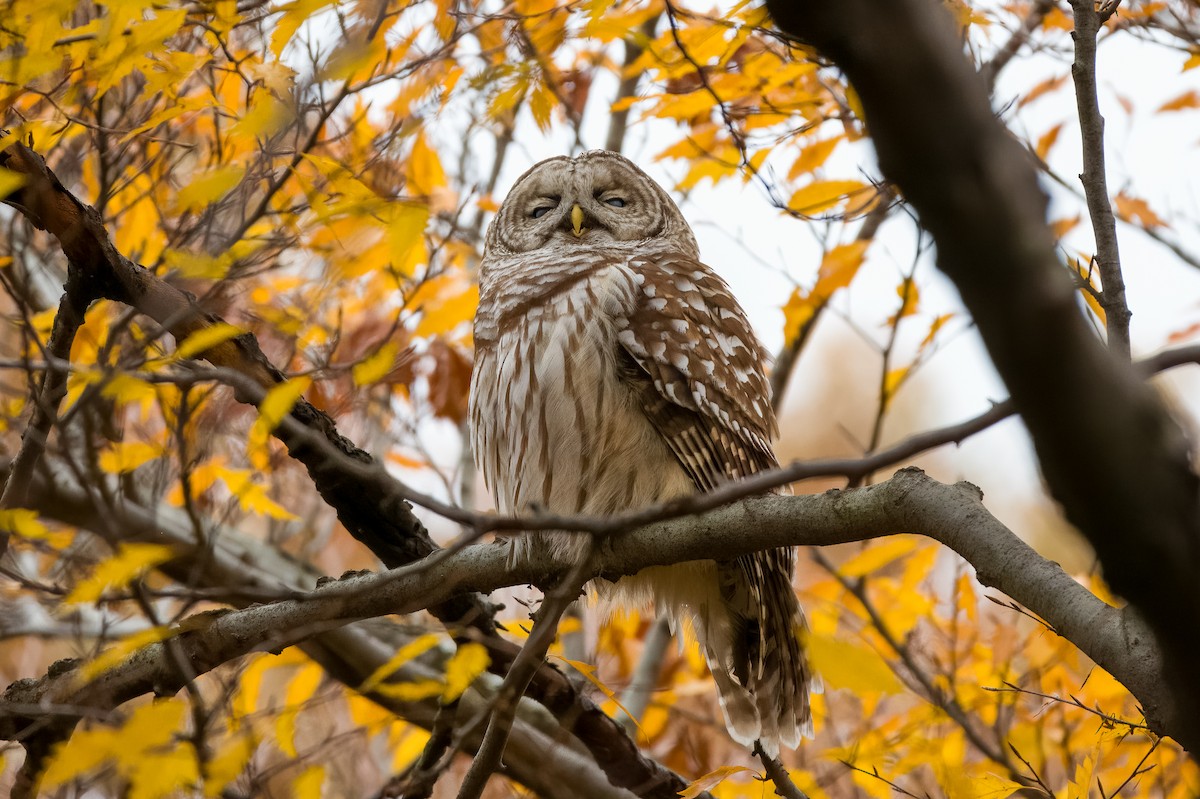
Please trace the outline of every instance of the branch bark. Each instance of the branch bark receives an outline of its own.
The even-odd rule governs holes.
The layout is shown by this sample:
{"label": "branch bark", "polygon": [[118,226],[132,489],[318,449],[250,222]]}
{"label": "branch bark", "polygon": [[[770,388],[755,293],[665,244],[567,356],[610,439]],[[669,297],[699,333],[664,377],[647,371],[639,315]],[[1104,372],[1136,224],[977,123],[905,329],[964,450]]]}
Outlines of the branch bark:
{"label": "branch bark", "polygon": [[844,0],[838,3],[768,1],[768,7],[781,29],[816,47],[843,69],[860,97],[883,173],[897,184],[935,240],[940,268],[955,282],[1032,437],[1046,481],[1068,517],[1093,543],[1111,585],[1134,605],[1159,638],[1165,656],[1159,677],[1169,689],[1176,740],[1193,751],[1200,751],[1200,687],[1193,678],[1200,664],[1200,582],[1200,483],[1191,468],[1187,441],[1149,388],[1097,341],[1077,310],[1073,286],[1057,260],[1034,165],[992,112],[983,81],[963,55],[962,43],[946,9],[933,0]]}
{"label": "branch bark", "polygon": [[[821,546],[906,532],[923,534],[948,546],[974,565],[980,582],[998,589],[1039,616],[1124,684],[1142,704],[1149,724],[1160,733],[1174,737],[1190,723],[1160,678],[1162,656],[1155,639],[1136,612],[1110,607],[1015,536],[987,511],[977,488],[968,484],[946,485],[933,480],[917,469],[904,469],[888,481],[864,488],[807,496],[759,496],[694,516],[656,523],[610,540],[598,553],[590,574],[611,578],[652,566],[707,558],[730,559],[756,550],[795,545]],[[301,642],[317,628],[390,613],[410,613],[464,591],[482,591],[568,573],[578,565],[546,554],[510,569],[507,545],[475,545],[382,574],[350,578],[323,586],[307,597],[201,617],[173,640],[197,672],[253,651]],[[38,702],[102,710],[178,679],[178,671],[161,644],[156,643],[81,690],[73,671],[15,684],[0,706],[0,738],[13,739],[35,720],[22,710]],[[729,529],[743,532],[729,537]]]}
{"label": "branch bark", "polygon": [[1075,55],[1072,68],[1081,131],[1084,171],[1079,177],[1084,189],[1096,246],[1096,260],[1102,283],[1099,301],[1105,312],[1105,322],[1109,346],[1120,358],[1129,359],[1131,355],[1130,333],[1129,328],[1131,313],[1127,303],[1116,232],[1116,223],[1108,193],[1104,145],[1105,120],[1099,109],[1096,75],[1097,35],[1105,17],[1095,9],[1093,0],[1071,0],[1075,25],[1072,35],[1075,47]]}

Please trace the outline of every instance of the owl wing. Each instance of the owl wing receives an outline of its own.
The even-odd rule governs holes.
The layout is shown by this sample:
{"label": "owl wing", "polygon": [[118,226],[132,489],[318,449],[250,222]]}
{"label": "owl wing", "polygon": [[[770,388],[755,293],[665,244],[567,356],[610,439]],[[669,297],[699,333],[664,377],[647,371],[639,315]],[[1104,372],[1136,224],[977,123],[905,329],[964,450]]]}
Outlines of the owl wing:
{"label": "owl wing", "polygon": [[744,314],[723,280],[704,264],[686,257],[668,255],[634,259],[630,264],[640,288],[633,309],[618,332],[623,373],[638,396],[644,412],[698,488],[705,492],[725,482],[778,465],[769,442],[777,430],[764,369],[766,357]]}

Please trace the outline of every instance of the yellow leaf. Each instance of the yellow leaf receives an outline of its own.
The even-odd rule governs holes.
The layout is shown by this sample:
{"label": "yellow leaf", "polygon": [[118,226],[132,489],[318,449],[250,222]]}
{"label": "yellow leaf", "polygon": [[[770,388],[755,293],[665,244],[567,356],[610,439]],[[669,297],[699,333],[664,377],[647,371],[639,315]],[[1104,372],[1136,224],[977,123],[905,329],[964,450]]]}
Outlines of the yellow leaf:
{"label": "yellow leaf", "polygon": [[793,341],[819,308],[827,302],[835,292],[849,285],[852,281],[864,260],[870,240],[859,240],[847,244],[835,246],[826,252],[819,267],[817,280],[812,290],[808,292],[798,288],[789,299],[783,310],[785,317],[785,338],[789,343]]}
{"label": "yellow leaf", "polygon": [[25,176],[21,174],[5,168],[0,168],[0,199],[4,198],[25,184],[26,180]]}
{"label": "yellow leaf", "polygon": [[544,132],[549,130],[551,122],[551,113],[556,103],[555,95],[544,85],[539,85],[530,96],[530,110],[539,129]]}
{"label": "yellow leaf", "polygon": [[805,215],[815,215],[836,206],[854,193],[865,189],[867,185],[859,181],[847,180],[836,180],[832,181],[815,181],[795,192],[788,203],[788,207],[792,210]]}
{"label": "yellow leaf", "polygon": [[360,34],[351,39],[344,39],[326,59],[319,73],[322,79],[347,81],[358,79],[365,79],[371,76],[379,65],[387,60],[387,42],[385,36],[376,36],[370,39],[364,39]]}
{"label": "yellow leaf", "polygon": [[388,740],[393,753],[392,768],[393,773],[400,773],[407,769],[422,753],[430,737],[426,731],[411,725],[404,725],[403,730],[397,741]]}
{"label": "yellow leaf", "polygon": [[321,790],[325,780],[325,770],[323,766],[315,765],[307,768],[293,781],[292,796],[296,799],[321,799]]}
{"label": "yellow leaf", "polygon": [[376,383],[389,374],[395,365],[399,348],[397,343],[393,341],[387,341],[375,352],[352,367],[353,382],[358,386],[370,385]]}
{"label": "yellow leaf", "polygon": [[245,136],[251,138],[268,137],[278,132],[291,122],[293,118],[292,110],[288,105],[276,97],[270,90],[258,89],[254,93],[245,113],[241,117],[230,129],[231,134]]}
{"label": "yellow leaf", "polygon": [[102,396],[111,399],[117,407],[135,404],[140,407],[143,420],[148,418],[150,411],[158,396],[155,386],[147,381],[139,379],[127,374],[116,374],[105,384],[101,391]]}
{"label": "yellow leaf", "polygon": [[838,144],[846,137],[836,136],[831,138],[817,141],[804,147],[788,172],[788,179],[793,180],[818,168],[824,164]]}
{"label": "yellow leaf", "polygon": [[168,751],[144,752],[128,760],[121,771],[131,781],[127,799],[162,799],[184,795],[201,780],[194,747],[189,741],[176,742]]}
{"label": "yellow leaf", "polygon": [[1200,51],[1191,53],[1189,57],[1186,60],[1182,68],[1182,71],[1187,71],[1200,66]]}
{"label": "yellow leaf", "polygon": [[290,412],[311,383],[311,379],[306,377],[291,379],[277,385],[269,390],[259,406],[259,415],[248,434],[247,447],[256,468],[264,469],[269,465],[266,453],[267,441],[270,434]]}
{"label": "yellow leaf", "polygon": [[847,104],[855,117],[866,125],[865,110],[862,105],[861,99],[852,85],[846,84],[845,96]]}
{"label": "yellow leaf", "polygon": [[257,746],[256,741],[248,735],[236,735],[222,746],[207,763],[204,785],[204,794],[209,797],[216,797],[243,772]]}
{"label": "yellow leaf", "polygon": [[296,721],[303,704],[312,698],[319,686],[323,673],[322,669],[315,663],[305,662],[288,684],[285,694],[285,709],[278,717],[275,724],[276,740],[280,749],[285,755],[294,758],[298,755],[296,740]]}
{"label": "yellow leaf", "polygon": [[37,540],[45,540],[50,534],[49,530],[37,517],[35,510],[18,508],[0,510],[0,531],[5,532],[25,538]]}
{"label": "yellow leaf", "polygon": [[1106,312],[1095,293],[1098,289],[1096,279],[1098,275],[1086,263],[1090,263],[1085,255],[1084,259],[1068,259],[1070,267],[1074,269],[1081,279],[1087,286],[1081,285],[1078,289],[1085,303],[1092,312],[1102,323],[1106,323]]}
{"label": "yellow leaf", "polygon": [[856,578],[875,572],[898,558],[908,554],[917,547],[918,539],[912,536],[894,536],[881,543],[869,543],[863,551],[838,568],[838,572],[846,577]]}
{"label": "yellow leaf", "polygon": [[76,585],[63,601],[69,604],[97,601],[106,590],[123,588],[150,569],[174,557],[174,550],[169,546],[153,544],[123,542],[119,544],[116,555],[97,564],[91,576]]}
{"label": "yellow leaf", "polygon": [[449,702],[458,698],[487,667],[490,663],[490,658],[485,647],[477,643],[466,643],[459,646],[447,663],[445,674],[445,687],[442,693],[442,702]]}
{"label": "yellow leaf", "polygon": [[699,89],[683,95],[675,95],[667,94],[663,95],[655,113],[660,117],[682,120],[688,120],[703,114],[711,114],[716,102],[711,93],[703,89]]}
{"label": "yellow leaf", "polygon": [[168,250],[163,253],[163,258],[168,268],[182,278],[218,280],[226,276],[234,260],[228,251],[215,256],[176,250]]}
{"label": "yellow leaf", "polygon": [[973,623],[977,622],[978,610],[978,600],[975,588],[976,583],[970,575],[964,572],[959,577],[956,583],[957,603],[964,611],[969,621]]}
{"label": "yellow leaf", "polygon": [[121,664],[127,657],[148,645],[160,642],[176,634],[178,630],[166,625],[155,627],[127,636],[105,650],[92,660],[82,665],[78,670],[79,679],[85,683]]}
{"label": "yellow leaf", "polygon": [[884,379],[883,393],[886,401],[891,399],[908,375],[910,370],[909,367],[899,367],[901,368],[892,369],[887,372]]}
{"label": "yellow leaf", "polygon": [[[954,799],[1002,799],[1022,790],[1025,786],[1002,776],[992,773],[972,774],[963,778],[961,784],[963,791],[957,794],[948,794]],[[1089,795],[1086,790],[1081,795]],[[960,775],[962,770],[957,770]]]}
{"label": "yellow leaf", "polygon": [[409,185],[412,195],[425,196],[431,195],[434,191],[447,185],[447,179],[437,154],[429,145],[423,133],[419,133],[416,137],[408,163],[407,170]]}
{"label": "yellow leaf", "polygon": [[121,138],[120,142],[124,144],[138,137],[138,136],[186,113],[196,111],[206,106],[204,98],[185,97],[179,98],[151,116],[145,123],[133,129]]}
{"label": "yellow leaf", "polygon": [[140,442],[114,442],[101,453],[99,459],[99,467],[108,474],[119,474],[132,471],[163,454],[163,445]]}
{"label": "yellow leaf", "polygon": [[240,484],[234,493],[237,498],[242,509],[250,513],[280,520],[295,520],[299,518],[285,508],[268,497],[266,487],[254,482],[248,479]]}
{"label": "yellow leaf", "polygon": [[75,731],[67,740],[55,745],[47,767],[42,776],[42,788],[50,790],[91,771],[109,759],[117,742],[116,737],[111,729],[102,728]]}
{"label": "yellow leaf", "polygon": [[121,745],[114,754],[119,763],[131,756],[135,756],[152,747],[159,747],[167,744],[181,727],[187,708],[186,702],[179,699],[170,698],[152,701],[137,708],[122,726],[121,733]]}
{"label": "yellow leaf", "polygon": [[284,12],[277,22],[271,36],[270,49],[278,60],[284,48],[301,25],[314,13],[324,7],[333,4],[337,0],[298,0],[280,6],[278,10]]}
{"label": "yellow leaf", "polygon": [[204,209],[215,201],[223,197],[241,181],[245,173],[245,167],[234,165],[227,165],[212,170],[195,177],[176,194],[175,207],[177,211],[196,211]]}
{"label": "yellow leaf", "polygon": [[415,330],[416,335],[423,337],[445,334],[472,320],[478,306],[478,287],[460,273],[446,273],[424,282],[410,298],[406,307],[421,311],[421,319]]}
{"label": "yellow leaf", "polygon": [[436,679],[424,679],[412,682],[396,683],[385,683],[378,686],[375,691],[380,694],[400,701],[411,702],[426,699],[440,695],[444,689],[444,681]]}
{"label": "yellow leaf", "polygon": [[434,632],[417,637],[401,647],[388,661],[377,668],[363,683],[357,690],[361,693],[367,693],[373,691],[402,666],[409,661],[423,654],[438,644],[442,637]]}
{"label": "yellow leaf", "polygon": [[615,693],[596,676],[596,667],[590,664],[555,655],[557,656],[585,677],[609,699],[627,717],[634,721],[635,727],[642,728],[633,716],[621,703]]}
{"label": "yellow leaf", "polygon": [[244,332],[241,328],[222,322],[201,329],[187,336],[187,338],[177,346],[174,355],[175,359],[186,359],[201,356],[207,350],[233,338]]}
{"label": "yellow leaf", "polygon": [[828,636],[812,633],[807,637],[806,650],[814,668],[822,677],[827,686],[836,689],[847,689],[854,693],[900,693],[905,689],[884,660],[871,648]]}
{"label": "yellow leaf", "polygon": [[680,799],[694,799],[701,794],[718,785],[732,775],[744,772],[757,775],[753,770],[743,766],[724,766],[704,775],[687,786],[684,791],[679,794]]}

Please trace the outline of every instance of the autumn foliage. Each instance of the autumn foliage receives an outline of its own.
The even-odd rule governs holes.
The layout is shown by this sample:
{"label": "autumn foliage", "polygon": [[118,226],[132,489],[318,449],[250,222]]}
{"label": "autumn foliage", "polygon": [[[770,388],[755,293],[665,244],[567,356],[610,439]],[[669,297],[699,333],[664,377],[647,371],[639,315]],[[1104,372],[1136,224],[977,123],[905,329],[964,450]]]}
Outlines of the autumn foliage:
{"label": "autumn foliage", "polygon": [[[473,511],[492,508],[466,452],[465,419],[482,233],[513,177],[544,156],[591,147],[621,148],[669,184],[687,216],[738,206],[774,221],[780,240],[762,243],[734,228],[701,242],[706,255],[748,298],[758,332],[777,354],[773,382],[783,430],[780,459],[866,458],[928,431],[931,442],[869,469],[818,468],[796,493],[865,485],[915,462],[943,482],[976,481],[1002,498],[988,509],[1108,604],[1119,607],[1086,543],[1068,527],[1036,482],[1017,422],[942,433],[1006,396],[976,344],[970,316],[935,270],[927,237],[875,162],[863,103],[831,60],[776,28],[763,4],[592,0],[328,0],[175,2],[10,0],[0,8],[0,103],[9,151],[17,142],[44,156],[65,191],[97,210],[117,252],[195,299],[204,321],[179,341],[135,302],[92,302],[63,354],[51,345],[68,265],[60,238],[30,225],[29,175],[11,161],[0,173],[4,231],[0,243],[0,483],[8,477],[42,401],[50,437],[21,503],[6,495],[0,529],[11,535],[0,596],[0,674],[8,681],[68,676],[73,698],[152,652],[176,671],[183,690],[111,692],[111,706],[28,708],[5,695],[2,788],[28,796],[368,796],[425,778],[437,796],[454,796],[501,678],[494,649],[425,612],[299,625],[284,644],[267,635],[230,660],[199,668],[172,645],[233,608],[308,598],[320,576],[380,567],[377,555],[351,536],[279,434],[304,400],[407,486],[420,519],[441,546],[475,543]],[[813,698],[817,737],[782,758],[792,782],[809,797],[1197,796],[1200,770],[1175,738],[1149,721],[1131,692],[1030,610],[976,579],[985,570],[930,540],[900,531],[872,541],[801,551],[797,590],[811,625],[809,652],[826,690]],[[726,735],[705,663],[683,630],[677,647],[649,613],[609,615],[586,603],[560,625],[547,662],[625,728],[642,753],[674,775],[683,796],[765,797],[780,783]],[[1021,141],[1055,199],[1049,215],[1061,268],[1076,282],[1079,313],[1109,342],[1117,335],[1083,189],[1071,66],[1073,15],[1066,3],[945,1],[973,65],[986,75],[995,111]],[[1135,359],[1179,347],[1173,365],[1200,361],[1200,250],[1195,203],[1121,162],[1107,183],[1128,274],[1169,289],[1130,291]],[[1193,2],[1127,2],[1101,26],[1099,60],[1113,47],[1157,54],[1143,76],[1164,98],[1145,104],[1114,89],[1100,98],[1111,128],[1148,129],[1194,152],[1200,99],[1200,13]],[[562,749],[601,776],[611,772],[550,714],[522,711],[510,749],[486,796],[626,796],[567,782],[570,766],[530,753]],[[247,388],[233,367],[202,358],[249,335],[282,377]],[[496,595],[503,637],[520,647],[539,593],[519,587]],[[1200,420],[1194,381],[1156,384],[1185,427]],[[1006,454],[990,465],[989,447],[1019,452],[1022,491],[1007,491]],[[54,373],[65,379],[60,405],[38,393]],[[434,765],[420,760],[433,732],[445,755]],[[958,460],[939,445],[964,442],[975,459]],[[638,796],[680,795],[651,785]]]}

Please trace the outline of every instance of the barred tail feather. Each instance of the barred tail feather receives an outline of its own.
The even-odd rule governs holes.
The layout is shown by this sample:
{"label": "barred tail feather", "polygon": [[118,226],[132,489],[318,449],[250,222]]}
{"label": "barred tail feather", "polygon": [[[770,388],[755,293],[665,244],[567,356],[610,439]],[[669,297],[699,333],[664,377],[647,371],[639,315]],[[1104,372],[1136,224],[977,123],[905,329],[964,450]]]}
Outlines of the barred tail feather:
{"label": "barred tail feather", "polygon": [[705,641],[706,654],[721,696],[721,704],[731,736],[747,747],[758,739],[767,755],[776,756],[781,746],[796,748],[802,737],[812,737],[813,731],[809,700],[810,672],[802,647],[806,623],[791,584],[791,553],[784,551],[762,552],[719,566],[723,611],[728,617],[729,637],[717,636]]}
{"label": "barred tail feather", "polygon": [[781,745],[795,749],[802,736],[813,737],[808,692],[819,688],[812,678],[802,647],[806,624],[791,584],[792,554],[787,549],[756,553],[730,562],[699,561],[650,568],[614,583],[599,581],[590,587],[606,605],[643,606],[650,603],[671,621],[672,632],[682,634],[682,623],[689,620],[718,689],[719,700],[731,738],[749,748],[758,740],[769,754],[776,755]]}

